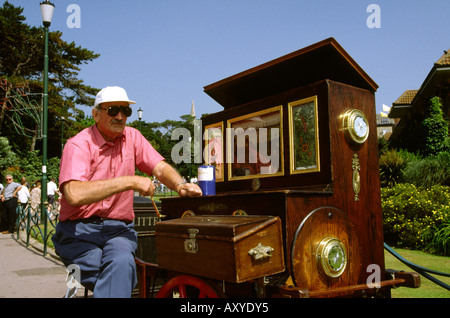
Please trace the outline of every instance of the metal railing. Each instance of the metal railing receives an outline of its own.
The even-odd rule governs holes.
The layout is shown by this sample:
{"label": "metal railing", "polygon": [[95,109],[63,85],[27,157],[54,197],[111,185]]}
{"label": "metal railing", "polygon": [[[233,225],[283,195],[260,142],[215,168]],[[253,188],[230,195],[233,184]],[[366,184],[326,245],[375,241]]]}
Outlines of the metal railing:
{"label": "metal railing", "polygon": [[46,256],[51,237],[55,231],[56,225],[59,220],[59,204],[50,205],[44,210],[45,215],[44,216],[39,205],[35,208],[29,205],[24,207],[19,204],[16,211],[16,230],[17,239],[20,239],[20,232],[25,232],[26,237],[25,239],[27,248],[30,244],[30,237],[40,241],[43,245],[43,255]]}

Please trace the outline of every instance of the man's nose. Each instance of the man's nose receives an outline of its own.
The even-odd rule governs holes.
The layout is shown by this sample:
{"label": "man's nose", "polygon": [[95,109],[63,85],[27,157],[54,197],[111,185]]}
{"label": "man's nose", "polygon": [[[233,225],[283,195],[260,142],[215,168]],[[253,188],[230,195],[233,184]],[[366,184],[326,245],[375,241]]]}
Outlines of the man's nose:
{"label": "man's nose", "polygon": [[117,112],[119,113],[114,117],[114,119],[123,121],[123,119],[124,121],[127,117],[123,115],[122,111]]}

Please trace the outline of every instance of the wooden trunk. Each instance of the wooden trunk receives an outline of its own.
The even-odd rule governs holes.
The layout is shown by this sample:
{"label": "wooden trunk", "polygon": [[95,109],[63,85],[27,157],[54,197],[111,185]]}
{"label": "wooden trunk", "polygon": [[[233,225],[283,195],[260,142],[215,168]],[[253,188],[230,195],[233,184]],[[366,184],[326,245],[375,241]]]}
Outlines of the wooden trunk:
{"label": "wooden trunk", "polygon": [[265,216],[204,215],[187,217],[165,221],[156,224],[156,244],[158,259],[158,265],[162,268],[174,271],[235,283],[241,283],[285,271],[281,225],[279,217]]}

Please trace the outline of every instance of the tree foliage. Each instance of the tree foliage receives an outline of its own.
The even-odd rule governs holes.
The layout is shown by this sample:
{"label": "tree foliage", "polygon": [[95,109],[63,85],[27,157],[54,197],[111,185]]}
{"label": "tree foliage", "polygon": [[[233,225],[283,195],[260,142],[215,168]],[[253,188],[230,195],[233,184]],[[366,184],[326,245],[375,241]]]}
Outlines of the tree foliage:
{"label": "tree foliage", "polygon": [[[40,151],[42,147],[39,138],[39,127],[33,117],[21,112],[22,108],[29,108],[28,104],[41,105],[43,86],[42,74],[44,58],[44,27],[33,27],[26,24],[26,19],[23,15],[23,8],[14,6],[6,0],[0,8],[0,171],[0,183],[5,173],[11,173],[18,181],[24,175],[31,183],[40,178],[42,158]],[[94,102],[94,97],[98,90],[85,84],[78,76],[83,65],[98,58],[99,54],[63,40],[63,34],[59,31],[51,31],[49,35],[49,91],[48,114],[48,175],[57,179],[59,174],[58,168],[64,142],[85,128],[96,124],[91,116],[87,116],[78,106],[82,105],[91,106]],[[127,124],[136,128],[141,127],[141,132],[160,153],[186,177],[196,174],[198,164],[183,163],[176,165],[171,159],[171,150],[178,140],[172,140],[172,131],[176,128],[187,128],[193,137],[193,118],[189,115],[184,115],[178,120],[167,120],[161,123],[148,123],[135,121]],[[20,99],[25,102],[15,104],[11,101]],[[43,111],[39,108],[39,114]]]}
{"label": "tree foliage", "polygon": [[10,167],[15,165],[17,157],[15,153],[12,151],[11,147],[7,138],[3,137],[0,136],[0,180],[3,180],[4,176],[4,171],[5,171]]}
{"label": "tree foliage", "polygon": [[[141,126],[141,132],[152,145],[166,160],[166,161],[177,169],[181,175],[187,178],[190,176],[196,176],[199,163],[194,163],[193,154],[194,156],[194,126],[193,122],[194,118],[190,115],[180,116],[180,120],[166,120],[162,123],[156,122],[147,123],[142,121]],[[182,162],[178,164],[174,162],[171,157],[172,148],[181,140],[172,140],[172,132],[178,128],[184,128],[188,130],[192,139],[191,148],[191,162]],[[137,128],[139,123],[136,121],[130,124],[130,126]]]}
{"label": "tree foliage", "polygon": [[[0,89],[0,135],[8,137],[14,150],[23,149],[31,150],[38,149],[39,143],[35,143],[40,129],[33,119],[21,114],[20,124],[13,125],[15,115],[20,110],[10,101],[16,98],[21,98],[28,102],[35,101],[37,105],[41,105],[41,95],[32,93],[43,93],[42,72],[43,68],[44,32],[43,27],[32,27],[25,23],[26,18],[22,14],[24,8],[12,6],[7,0],[0,9],[0,70],[0,78],[2,85]],[[49,143],[48,152],[49,157],[58,156],[61,152],[61,142],[52,142],[60,139],[61,123],[64,119],[66,125],[65,136],[75,135],[80,129],[79,121],[85,119],[85,113],[76,105],[92,105],[97,89],[84,84],[83,80],[78,77],[81,65],[86,64],[100,56],[91,51],[78,46],[74,42],[68,43],[62,39],[62,33],[58,31],[49,32],[49,85],[48,130]],[[33,138],[23,138],[20,132],[24,129],[35,132]],[[28,89],[20,91],[16,88],[22,86]]]}
{"label": "tree foliage", "polygon": [[430,156],[439,154],[441,152],[448,150],[448,122],[444,119],[441,102],[439,97],[435,97],[430,100],[429,105],[429,116],[423,120],[424,142],[422,152],[424,156]]}

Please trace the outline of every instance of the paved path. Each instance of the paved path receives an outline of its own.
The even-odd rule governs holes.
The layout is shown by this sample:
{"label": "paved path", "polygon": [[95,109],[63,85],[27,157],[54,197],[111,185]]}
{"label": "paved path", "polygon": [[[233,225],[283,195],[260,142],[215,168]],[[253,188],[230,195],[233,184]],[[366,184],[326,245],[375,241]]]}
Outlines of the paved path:
{"label": "paved path", "polygon": [[[40,244],[35,241],[27,248],[21,239],[17,240],[15,235],[0,233],[0,298],[61,298],[65,296],[67,289],[65,282],[67,275],[66,269],[60,261],[53,257],[53,250],[49,251],[45,258],[42,252],[38,250]],[[84,288],[80,288],[76,297],[82,297],[84,292]]]}

